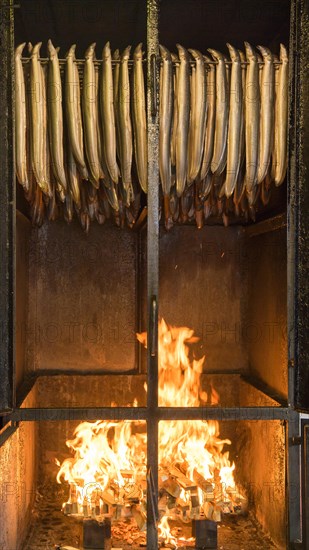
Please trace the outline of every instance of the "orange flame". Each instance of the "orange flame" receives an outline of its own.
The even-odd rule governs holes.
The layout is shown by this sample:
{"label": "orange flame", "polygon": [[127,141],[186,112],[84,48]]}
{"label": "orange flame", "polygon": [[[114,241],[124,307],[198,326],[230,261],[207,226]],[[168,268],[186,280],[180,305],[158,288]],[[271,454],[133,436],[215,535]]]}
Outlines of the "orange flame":
{"label": "orange flame", "polygon": [[[69,501],[76,498],[78,504],[77,513],[82,514],[85,500],[90,504],[99,499],[101,504],[127,504],[133,493],[139,500],[142,507],[145,503],[146,451],[146,433],[137,427],[145,422],[114,421],[98,421],[96,422],[81,422],[74,432],[75,438],[66,442],[67,446],[73,450],[74,456],[65,460],[59,467],[57,480],[60,484],[62,479],[76,486],[76,497],[74,492]],[[195,421],[163,421],[159,423],[159,486],[176,476],[183,487],[175,496],[175,505],[189,507],[189,519],[203,511],[208,518],[219,519],[218,508],[225,503],[232,509],[235,498],[234,464],[230,463],[228,452],[223,452],[224,445],[232,443],[219,437],[219,422],[197,420]],[[200,379],[205,358],[197,359],[193,357],[189,345],[198,341],[192,330],[186,327],[169,326],[163,319],[159,323],[159,405],[163,407],[197,407],[202,403],[217,404],[220,398],[212,387],[210,395],[201,389]],[[168,517],[173,517],[173,509],[164,507],[159,527],[159,534],[162,539],[176,546],[175,540],[169,531]],[[146,332],[137,335],[138,340],[146,346],[147,342]],[[195,487],[195,499],[192,499],[192,487]]]}

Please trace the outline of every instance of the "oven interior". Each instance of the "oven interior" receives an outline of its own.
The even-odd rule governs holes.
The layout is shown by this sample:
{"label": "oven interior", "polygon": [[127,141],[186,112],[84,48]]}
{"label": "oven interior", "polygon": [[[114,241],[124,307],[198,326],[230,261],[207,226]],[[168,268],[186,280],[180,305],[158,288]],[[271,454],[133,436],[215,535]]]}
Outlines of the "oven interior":
{"label": "oven interior", "polygon": [[[136,338],[136,333],[147,329],[147,222],[133,230],[117,228],[111,221],[102,226],[93,223],[87,236],[75,219],[69,226],[65,221],[47,222],[39,229],[30,224],[28,206],[18,185],[16,219],[16,381],[18,406],[30,408],[85,407],[132,406],[136,397],[140,406],[146,406],[146,352]],[[235,221],[225,228],[220,219],[212,219],[200,230],[192,223],[176,225],[167,233],[161,220],[159,243],[159,315],[172,325],[190,327],[200,339],[193,349],[197,357],[206,356],[202,380],[203,387],[213,386],[218,394],[220,407],[283,407],[288,401],[287,304],[287,230],[286,215],[287,187],[285,183],[273,192],[269,205],[258,212],[256,222]],[[67,487],[56,483],[57,466],[54,461],[71,455],[65,444],[79,422],[57,418],[51,410],[51,419],[22,423],[1,448],[0,456],[3,479],[1,504],[4,520],[0,543],[2,549],[50,548],[52,544],[81,545],[79,524],[59,511]],[[286,514],[286,423],[281,420],[263,420],[223,420],[220,424],[220,437],[232,440],[230,454],[236,465],[236,479],[248,497],[248,515],[231,520],[218,529],[222,548],[283,548],[287,541]],[[159,41],[174,51],[176,42],[203,50],[209,47],[224,49],[227,41],[241,49],[244,39],[255,45],[264,43],[277,53],[280,43],[289,44],[290,1],[262,1],[258,3],[215,1],[163,0],[160,4]],[[49,0],[45,3],[23,0],[15,13],[15,43],[43,40],[43,52],[49,37],[60,49],[60,58],[74,42],[80,58],[90,42],[97,41],[97,56],[107,40],[120,49],[143,41],[146,48],[146,2],[141,0],[95,2]]]}

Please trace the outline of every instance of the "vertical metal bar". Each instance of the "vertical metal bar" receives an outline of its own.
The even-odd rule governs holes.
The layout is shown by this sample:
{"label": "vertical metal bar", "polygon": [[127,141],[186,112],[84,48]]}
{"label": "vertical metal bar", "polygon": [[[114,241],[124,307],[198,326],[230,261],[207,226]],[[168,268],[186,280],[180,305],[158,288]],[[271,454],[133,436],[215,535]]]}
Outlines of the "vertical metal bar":
{"label": "vertical metal bar", "polygon": [[286,447],[287,451],[287,503],[288,525],[288,538],[289,544],[288,548],[293,548],[295,544],[300,541],[302,536],[301,531],[301,445],[293,443],[300,438],[300,418],[298,413],[290,411],[287,429]]}
{"label": "vertical metal bar", "polygon": [[288,352],[288,366],[289,370],[288,389],[288,401],[290,406],[294,407],[295,339],[296,335],[295,316],[295,274],[296,269],[295,242],[296,222],[295,218],[296,212],[296,195],[297,187],[298,164],[296,160],[297,152],[297,146],[296,142],[298,138],[295,128],[297,123],[298,88],[299,84],[297,76],[298,70],[298,51],[297,47],[298,38],[297,33],[299,21],[298,4],[297,0],[293,0],[291,6],[290,34],[289,71],[289,134],[288,138],[289,142],[288,185],[287,228],[287,316]]}
{"label": "vertical metal bar", "polygon": [[290,120],[290,165],[289,174],[290,178],[289,213],[289,253],[290,291],[293,295],[292,299],[294,303],[293,318],[289,327],[291,331],[290,344],[294,352],[292,359],[294,368],[293,378],[295,391],[293,396],[296,408],[305,411],[309,411],[309,393],[307,389],[309,385],[309,351],[307,334],[309,318],[308,311],[309,290],[308,286],[309,270],[309,250],[307,244],[307,238],[309,226],[309,109],[307,100],[309,92],[309,71],[308,66],[309,54],[308,50],[309,32],[309,0],[293,0],[293,5],[291,38],[293,45],[292,67],[291,104],[292,112]]}
{"label": "vertical metal bar", "polygon": [[155,519],[157,512],[158,478],[158,419],[156,414],[158,403],[158,360],[157,321],[158,285],[159,277],[158,273],[159,261],[159,185],[158,140],[158,118],[157,109],[154,108],[157,101],[156,91],[153,86],[158,77],[156,64],[153,63],[154,57],[158,55],[158,0],[147,0],[147,121],[148,143],[148,198],[147,235],[147,314],[148,320],[147,327],[148,335],[147,358],[147,379],[148,383],[147,400],[147,406],[150,414],[147,423],[147,471],[151,472],[153,484],[150,481],[151,475],[148,475],[147,486],[147,550],[154,550],[158,548],[158,537]]}
{"label": "vertical metal bar", "polygon": [[302,501],[303,527],[302,532],[303,534],[304,550],[309,550],[309,419],[307,418],[301,420],[302,426],[302,441],[303,445],[302,456]]}
{"label": "vertical metal bar", "polygon": [[[299,202],[303,184],[300,173],[302,164],[301,141],[301,129],[300,112],[305,109],[304,96],[306,86],[301,81],[300,52],[303,46],[307,52],[309,47],[304,45],[304,29],[302,23],[304,3],[308,5],[308,0],[292,0],[291,5],[290,40],[289,111],[289,133],[288,198],[287,262],[287,275],[288,285],[287,310],[289,386],[288,391],[289,406],[294,409],[299,401],[299,392],[297,388],[299,373],[298,351],[299,343],[299,315],[298,311],[299,289],[299,276],[301,268],[299,255],[300,249],[299,236]],[[298,412],[293,412],[290,416],[288,424],[287,449],[287,486],[288,542],[290,549],[301,539],[301,502],[300,497],[301,475],[301,465],[300,446],[291,444],[300,437],[300,422]],[[307,124],[309,128],[309,117]]]}
{"label": "vertical metal bar", "polygon": [[14,262],[15,222],[15,182],[14,159],[14,83],[13,79],[14,47],[13,4],[12,0],[0,0],[0,118],[1,122],[0,145],[0,187],[1,191],[0,210],[0,301],[1,327],[0,350],[0,413],[8,412],[15,405],[14,370],[14,313],[15,307],[14,276],[15,266]]}
{"label": "vertical metal bar", "polygon": [[[136,269],[136,326],[136,330],[140,333],[142,329],[142,244],[141,231],[138,231],[136,238],[137,240],[136,248],[137,252]],[[142,362],[141,343],[136,340],[136,364],[139,375],[142,371]]]}

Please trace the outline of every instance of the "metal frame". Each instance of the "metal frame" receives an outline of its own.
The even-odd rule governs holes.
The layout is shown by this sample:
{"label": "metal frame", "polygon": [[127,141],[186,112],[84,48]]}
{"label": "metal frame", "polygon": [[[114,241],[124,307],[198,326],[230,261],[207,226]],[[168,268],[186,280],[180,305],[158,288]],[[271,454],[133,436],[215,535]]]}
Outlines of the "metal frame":
{"label": "metal frame", "polygon": [[15,388],[14,381],[15,347],[14,342],[15,294],[14,290],[15,280],[15,260],[14,256],[15,244],[15,193],[14,130],[14,103],[12,99],[14,95],[13,63],[14,47],[14,29],[13,6],[12,0],[0,0],[0,126],[1,130],[0,157],[0,183],[1,189],[0,212],[0,256],[1,260],[0,279],[0,297],[1,329],[2,335],[0,341],[0,412],[9,412],[14,405]]}
{"label": "metal frame", "polygon": [[302,550],[309,550],[309,418],[301,418],[302,456],[302,519],[303,517],[302,526],[302,538],[304,545]]}
{"label": "metal frame", "polygon": [[[152,399],[149,398],[147,407],[117,407],[49,408],[22,408],[16,409],[7,417],[12,421],[35,421],[50,420],[54,421],[65,420],[95,420],[99,419],[114,420],[145,420],[150,423],[154,419],[158,422],[162,420],[202,420],[206,421],[211,420],[227,421],[240,420],[286,420],[295,422],[295,413],[291,408],[285,407],[196,407],[189,408],[172,407],[159,407],[149,403]],[[150,465],[154,468],[152,461]]]}
{"label": "metal frame", "polygon": [[[309,372],[302,367],[309,364],[306,340],[306,305],[308,301],[308,252],[305,239],[308,220],[309,188],[306,173],[309,156],[309,141],[305,142],[309,127],[309,109],[306,105],[309,89],[309,79],[305,78],[307,70],[309,26],[307,22],[309,11],[309,0],[292,0],[291,4],[290,135],[288,231],[288,279],[289,285],[288,304],[289,366],[289,406],[273,407],[238,407],[165,408],[158,406],[158,315],[159,267],[159,184],[158,161],[158,114],[157,110],[158,80],[158,28],[159,0],[147,0],[147,85],[148,155],[147,257],[147,315],[148,323],[147,380],[148,384],[147,407],[93,408],[15,408],[14,363],[15,262],[14,257],[15,238],[14,227],[15,190],[14,155],[14,106],[12,100],[14,89],[14,82],[12,73],[14,36],[13,19],[13,0],[0,0],[0,108],[1,130],[0,167],[2,194],[0,204],[1,242],[0,307],[2,318],[7,330],[0,342],[0,374],[1,378],[0,395],[0,412],[6,415],[5,419],[13,423],[1,432],[0,445],[16,430],[20,421],[61,420],[87,420],[108,419],[146,420],[148,440],[147,451],[147,549],[153,550],[158,547],[157,523],[158,469],[158,421],[163,420],[280,420],[287,421],[287,471],[288,487],[297,489],[300,496],[300,472],[301,460],[300,443],[301,429],[300,418],[294,407],[301,409],[309,406],[309,398],[304,393],[309,382]],[[295,549],[301,538],[301,501],[295,502],[295,494],[288,490],[288,523],[289,527],[288,546]],[[248,236],[285,226],[285,217],[280,215],[274,222],[264,221],[254,227],[246,229]],[[299,377],[300,366],[305,374]]]}
{"label": "metal frame", "polygon": [[147,326],[148,343],[147,350],[147,382],[148,386],[147,399],[147,542],[148,550],[158,548],[158,535],[156,521],[158,517],[158,419],[157,415],[158,407],[158,308],[159,276],[159,163],[158,148],[159,126],[158,111],[156,107],[158,98],[156,84],[158,80],[157,67],[153,62],[158,54],[159,49],[158,30],[158,20],[159,12],[157,0],[147,0],[147,122],[148,154],[147,241],[147,315],[148,319]]}
{"label": "metal frame", "polygon": [[288,261],[290,288],[288,307],[288,311],[294,313],[289,330],[291,337],[289,343],[293,372],[291,379],[291,402],[298,410],[309,411],[309,363],[308,326],[309,316],[308,311],[309,289],[308,283],[309,275],[309,249],[307,243],[309,220],[309,111],[308,103],[309,85],[309,70],[308,66],[309,52],[309,0],[294,0],[292,4],[291,23],[291,65],[290,92],[291,96],[290,125],[290,189],[288,217],[289,222]]}

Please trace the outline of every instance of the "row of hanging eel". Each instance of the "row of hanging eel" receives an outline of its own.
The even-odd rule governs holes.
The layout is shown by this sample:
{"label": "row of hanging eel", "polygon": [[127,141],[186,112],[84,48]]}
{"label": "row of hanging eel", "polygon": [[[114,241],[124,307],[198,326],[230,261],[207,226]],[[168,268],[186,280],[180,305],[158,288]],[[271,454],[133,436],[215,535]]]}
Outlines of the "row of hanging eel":
{"label": "row of hanging eel", "polygon": [[166,227],[170,228],[176,220],[184,222],[195,218],[199,228],[209,216],[221,214],[226,225],[231,212],[254,220],[259,197],[264,206],[269,201],[271,183],[280,186],[285,178],[287,166],[288,96],[288,56],[286,48],[281,44],[279,60],[267,47],[257,46],[262,57],[245,41],[245,54],[227,43],[230,59],[218,51],[209,48],[211,58],[194,49],[187,50],[177,43],[178,55],[171,53],[161,44],[159,159],[160,176],[164,198],[163,203]]}
{"label": "row of hanging eel", "polygon": [[[121,55],[117,49],[112,56],[109,42],[104,47],[99,69],[95,57],[95,44],[90,45],[81,64],[75,59],[75,44],[70,48],[66,56],[63,79],[61,75],[58,51],[48,40],[48,63],[40,59],[41,43],[28,46],[30,57],[25,64],[21,58],[25,43],[18,46],[15,52],[15,98],[16,140],[15,153],[17,178],[30,204],[33,222],[41,226],[45,216],[52,221],[61,214],[68,222],[77,213],[83,227],[88,231],[90,221],[96,219],[100,224],[112,215],[117,225],[133,226],[139,211],[141,190],[147,193],[147,133],[142,44],[134,51],[132,80],[129,76],[130,46]],[[159,163],[165,221],[167,229],[175,222],[195,219],[199,228],[209,216],[223,215],[224,224],[228,223],[230,213],[254,219],[259,198],[264,206],[269,201],[272,183],[278,186],[284,181],[287,165],[288,86],[288,56],[285,47],[280,45],[280,60],[266,48],[259,46],[262,57],[245,41],[245,54],[228,44],[230,61],[220,52],[210,49],[211,58],[195,50],[177,45],[178,56],[161,46],[159,133]]]}
{"label": "row of hanging eel", "polygon": [[112,55],[109,43],[103,49],[100,71],[95,60],[95,44],[91,44],[86,52],[82,68],[83,73],[82,86],[75,54],[75,44],[67,52],[63,80],[61,74],[57,48],[48,40],[48,63],[42,62],[40,55],[41,43],[28,46],[30,57],[28,63],[23,63],[22,55],[25,43],[15,49],[15,111],[16,129],[15,154],[17,179],[24,189],[25,195],[30,204],[33,223],[42,225],[45,215],[50,220],[54,220],[62,213],[66,221],[71,221],[75,210],[84,229],[88,230],[90,221],[95,219],[102,224],[112,214],[117,225],[133,226],[139,211],[141,189],[147,193],[147,137],[144,74],[142,64],[142,43],[134,51],[133,61],[132,84],[129,79],[129,59],[131,47],[127,47],[121,55],[117,49],[113,56],[116,63],[112,63]]}

